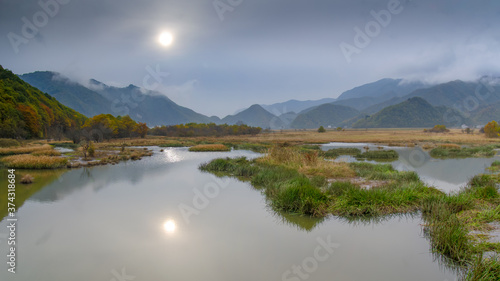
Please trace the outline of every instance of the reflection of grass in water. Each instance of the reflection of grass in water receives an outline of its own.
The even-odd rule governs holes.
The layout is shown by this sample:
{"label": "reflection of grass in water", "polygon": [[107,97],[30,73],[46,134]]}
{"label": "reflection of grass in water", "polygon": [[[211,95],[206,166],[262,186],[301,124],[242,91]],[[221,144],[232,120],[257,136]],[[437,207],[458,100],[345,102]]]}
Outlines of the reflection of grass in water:
{"label": "reflection of grass in water", "polygon": [[307,216],[287,213],[288,212],[282,212],[271,210],[277,219],[279,219],[283,224],[291,226],[304,231],[309,232],[325,221],[325,217],[318,218],[316,217]]}
{"label": "reflection of grass in water", "polygon": [[[16,195],[14,203],[16,206],[16,211],[23,205],[25,201],[38,191],[60,177],[63,174],[69,170],[64,169],[62,170],[15,170],[16,180]],[[8,188],[0,188],[0,218],[4,219],[3,218],[8,215],[8,203],[7,198]],[[20,183],[20,179],[27,174],[31,174],[34,178],[34,183],[26,185]],[[7,184],[8,173],[6,168],[2,168],[0,171],[0,182]]]}

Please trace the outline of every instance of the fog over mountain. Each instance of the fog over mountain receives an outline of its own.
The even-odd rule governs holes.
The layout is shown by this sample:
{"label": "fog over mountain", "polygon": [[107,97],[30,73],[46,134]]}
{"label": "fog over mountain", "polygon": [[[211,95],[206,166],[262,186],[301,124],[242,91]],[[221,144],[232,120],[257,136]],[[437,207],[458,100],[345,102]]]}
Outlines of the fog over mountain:
{"label": "fog over mountain", "polygon": [[[67,1],[57,0],[35,1],[0,0],[0,63],[17,74],[48,70],[58,72],[78,82],[87,81],[92,78],[111,86],[125,87],[131,84],[161,92],[175,102],[208,116],[216,115],[222,117],[253,104],[272,104],[291,100],[316,100],[326,98],[336,98],[345,91],[367,83],[389,77],[435,84],[456,80],[471,81],[483,75],[497,76],[500,72],[500,2],[495,0],[423,0],[417,1],[397,0],[355,0],[351,1],[329,0],[304,1],[298,0],[256,1],[232,1],[224,10],[210,1],[153,0],[137,1]],[[171,46],[162,46],[158,40],[160,32],[169,31],[173,39]],[[350,46],[346,54],[345,46]]]}

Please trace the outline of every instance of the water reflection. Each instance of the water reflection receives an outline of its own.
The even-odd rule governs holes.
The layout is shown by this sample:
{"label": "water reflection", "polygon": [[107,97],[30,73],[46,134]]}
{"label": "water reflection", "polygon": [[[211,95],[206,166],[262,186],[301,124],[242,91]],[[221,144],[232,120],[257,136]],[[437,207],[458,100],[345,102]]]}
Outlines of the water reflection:
{"label": "water reflection", "polygon": [[[445,192],[450,192],[457,191],[466,185],[473,176],[482,173],[490,173],[487,169],[496,160],[500,159],[499,155],[488,158],[473,158],[451,159],[436,159],[431,157],[428,152],[423,150],[419,147],[409,148],[411,147],[395,147],[381,146],[382,149],[392,149],[399,153],[399,159],[390,163],[396,170],[403,171],[415,171],[426,184],[437,188]],[[342,147],[353,147],[357,148],[364,147],[370,147],[371,150],[380,148],[376,144],[356,143],[330,143],[322,146],[323,150]],[[359,161],[351,156],[341,156],[339,161],[348,162]],[[378,163],[374,161],[367,161],[365,162]]]}
{"label": "water reflection", "polygon": [[310,232],[323,223],[326,219],[326,217],[318,218],[307,216],[287,213],[285,212],[281,212],[270,210],[278,223],[285,225],[290,226],[298,230]]}

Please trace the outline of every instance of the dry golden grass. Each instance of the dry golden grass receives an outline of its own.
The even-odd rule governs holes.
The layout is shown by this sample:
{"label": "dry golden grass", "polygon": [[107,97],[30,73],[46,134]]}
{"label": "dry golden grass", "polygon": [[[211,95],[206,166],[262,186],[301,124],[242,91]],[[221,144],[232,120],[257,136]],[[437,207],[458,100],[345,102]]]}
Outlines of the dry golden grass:
{"label": "dry golden grass", "polygon": [[456,144],[441,144],[440,143],[439,148],[448,149],[461,149],[461,146]]}
{"label": "dry golden grass", "polygon": [[41,145],[32,144],[30,145],[20,147],[4,148],[0,148],[0,155],[10,155],[23,154],[27,154],[36,152],[52,150],[51,146],[47,144]]}
{"label": "dry golden grass", "polygon": [[19,155],[15,155],[4,157],[0,159],[6,166],[10,168],[29,169],[52,169],[65,167],[67,163],[67,159],[65,158],[50,156],[37,156],[26,154],[21,154]]}
{"label": "dry golden grass", "polygon": [[267,154],[263,157],[256,160],[260,162],[272,165],[283,165],[290,168],[296,169],[300,172],[308,176],[323,176],[330,179],[339,178],[348,178],[355,177],[356,175],[355,171],[351,169],[348,163],[328,161],[318,157],[316,151],[301,153],[298,149],[291,147],[283,147],[275,146],[270,148]]}
{"label": "dry golden grass", "polygon": [[35,156],[61,156],[61,153],[58,151],[51,148],[44,150],[36,151],[32,153],[31,154]]}
{"label": "dry golden grass", "polygon": [[224,151],[228,151],[232,150],[228,147],[222,144],[206,144],[204,145],[197,145],[189,148],[189,151],[194,152],[212,152]]}

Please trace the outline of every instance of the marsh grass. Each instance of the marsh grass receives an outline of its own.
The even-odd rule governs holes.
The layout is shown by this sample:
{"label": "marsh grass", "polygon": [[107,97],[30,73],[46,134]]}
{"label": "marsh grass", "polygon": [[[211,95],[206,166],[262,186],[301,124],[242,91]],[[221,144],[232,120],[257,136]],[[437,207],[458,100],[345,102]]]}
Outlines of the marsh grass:
{"label": "marsh grass", "polygon": [[449,145],[444,148],[442,144],[440,147],[432,149],[430,152],[430,156],[434,158],[456,158],[479,157],[493,157],[496,153],[495,151],[496,145],[491,145],[471,147],[461,147],[457,145]]}
{"label": "marsh grass", "polygon": [[221,152],[228,151],[232,150],[228,147],[222,144],[202,144],[194,146],[193,146],[189,148],[189,151],[194,152]]}
{"label": "marsh grass", "polygon": [[67,164],[67,159],[59,157],[51,156],[37,156],[26,154],[17,155],[7,156],[0,159],[6,166],[10,168],[27,169],[53,169],[65,167]]}
{"label": "marsh grass", "polygon": [[374,150],[372,151],[367,151],[359,154],[355,156],[357,159],[379,159],[396,160],[399,158],[399,154],[396,151],[392,150]]}
{"label": "marsh grass", "polygon": [[36,145],[30,145],[19,147],[0,148],[0,156],[10,155],[27,154],[34,153],[32,152],[44,151],[52,149],[51,145],[46,144],[42,145],[38,145],[34,144]]}
{"label": "marsh grass", "polygon": [[321,153],[321,156],[328,159],[334,159],[342,155],[351,155],[353,156],[361,154],[361,150],[357,148],[337,148],[333,149],[330,149]]}
{"label": "marsh grass", "polygon": [[49,149],[36,151],[31,153],[31,155],[38,156],[61,156],[61,153],[58,151],[51,148]]}
{"label": "marsh grass", "polygon": [[7,147],[16,147],[20,146],[20,144],[17,140],[13,139],[10,139],[0,138],[0,147],[4,148]]}

